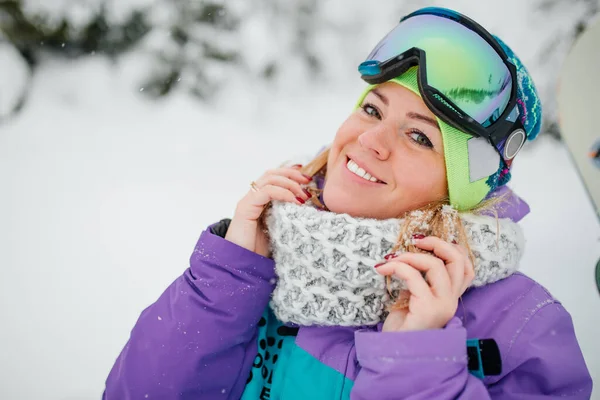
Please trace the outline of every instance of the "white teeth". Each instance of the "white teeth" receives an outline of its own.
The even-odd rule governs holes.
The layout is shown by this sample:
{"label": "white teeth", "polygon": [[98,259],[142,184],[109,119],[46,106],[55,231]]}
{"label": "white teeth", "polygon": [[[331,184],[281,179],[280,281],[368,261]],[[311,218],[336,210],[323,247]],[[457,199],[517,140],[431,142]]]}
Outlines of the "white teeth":
{"label": "white teeth", "polygon": [[349,160],[347,164],[348,169],[355,174],[358,169],[359,168],[357,164],[351,160]]}
{"label": "white teeth", "polygon": [[378,182],[378,179],[372,176],[363,169],[358,166],[354,161],[350,159],[347,164],[347,168],[356,175],[364,179],[368,180],[372,182]]}

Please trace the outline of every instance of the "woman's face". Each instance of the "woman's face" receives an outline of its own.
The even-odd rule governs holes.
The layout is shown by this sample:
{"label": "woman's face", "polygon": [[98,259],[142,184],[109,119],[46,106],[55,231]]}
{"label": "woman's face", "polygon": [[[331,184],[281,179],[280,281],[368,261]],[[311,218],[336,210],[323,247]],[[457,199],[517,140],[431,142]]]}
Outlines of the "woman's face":
{"label": "woman's face", "polygon": [[448,197],[442,137],[437,121],[419,96],[400,85],[392,82],[386,82],[376,88],[367,95],[362,104],[339,128],[329,153],[327,178],[324,189],[324,200],[329,210],[338,213],[346,213],[356,217],[365,217],[381,219],[399,217],[404,213]]}

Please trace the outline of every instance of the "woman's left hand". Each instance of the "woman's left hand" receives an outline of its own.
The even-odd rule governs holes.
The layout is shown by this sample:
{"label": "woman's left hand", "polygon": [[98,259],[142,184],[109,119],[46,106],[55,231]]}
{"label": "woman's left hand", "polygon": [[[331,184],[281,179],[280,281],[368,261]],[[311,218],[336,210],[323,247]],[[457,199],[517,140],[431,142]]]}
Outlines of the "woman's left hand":
{"label": "woman's left hand", "polygon": [[391,311],[384,322],[383,331],[401,331],[435,329],[443,328],[456,313],[459,298],[469,286],[474,277],[473,265],[465,248],[456,244],[448,243],[439,238],[430,236],[422,239],[414,239],[416,247],[433,253],[433,255],[422,253],[404,253],[381,264],[376,268],[377,272],[385,276],[392,275],[405,281],[407,288],[404,299],[408,296],[408,305],[405,309]]}

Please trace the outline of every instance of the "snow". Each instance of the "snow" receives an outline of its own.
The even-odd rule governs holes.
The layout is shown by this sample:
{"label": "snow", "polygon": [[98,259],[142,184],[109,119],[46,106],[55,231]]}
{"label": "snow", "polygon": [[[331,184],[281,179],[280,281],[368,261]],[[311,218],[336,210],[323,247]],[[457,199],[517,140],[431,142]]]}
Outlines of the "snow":
{"label": "snow", "polygon": [[[331,139],[340,122],[347,116],[363,86],[346,60],[358,61],[368,47],[391,27],[403,10],[420,6],[420,2],[407,1],[386,11],[339,0],[324,5],[329,21],[349,33],[344,43],[323,28],[323,42],[338,43],[338,53],[318,52],[333,66],[325,72],[328,78],[309,85],[291,64],[276,83],[265,84],[241,74],[232,76],[223,92],[209,106],[178,92],[163,100],[149,101],[140,90],[139,72],[148,70],[147,57],[134,52],[116,65],[97,55],[74,61],[48,61],[37,70],[25,109],[0,129],[0,346],[0,399],[96,399],[101,396],[104,381],[139,314],[185,269],[197,238],[207,225],[231,215],[239,198],[249,189],[249,183],[265,171],[290,159],[315,153]],[[593,268],[600,255],[600,226],[567,151],[561,144],[544,137],[518,155],[512,186],[529,203],[533,212],[521,222],[528,240],[522,269],[549,289],[573,315],[576,332],[593,377],[600,380],[599,324],[595,324],[600,299],[594,285]],[[464,11],[499,34],[534,65],[530,68],[537,79],[552,82],[552,72],[535,63],[535,53],[527,51],[549,42],[555,31],[548,27],[560,19],[550,17],[545,24],[533,24],[541,14],[526,16],[518,13],[510,26],[527,26],[528,30],[507,28],[502,21],[520,1],[510,0],[492,14],[486,7],[469,9],[470,1],[445,1],[443,5]],[[270,35],[265,29],[245,38],[244,49]],[[365,16],[381,21],[353,30],[353,23]],[[559,12],[572,16],[582,11],[574,7]],[[333,4],[345,5],[338,16]],[[68,0],[42,3],[64,5]],[[346,58],[336,58],[341,52],[348,52]],[[255,54],[257,66],[262,54]]]}
{"label": "snow", "polygon": [[30,78],[30,73],[26,62],[15,47],[4,40],[0,33],[0,65],[2,69],[0,76],[0,122],[4,119],[11,116],[17,107],[23,102]]}
{"label": "snow", "polygon": [[[156,103],[143,99],[128,83],[126,68],[113,70],[103,58],[93,57],[77,62],[48,64],[37,74],[29,106],[0,134],[0,181],[4,192],[0,200],[0,264],[3,272],[0,287],[2,326],[0,333],[1,375],[7,378],[0,389],[0,398],[98,399],[106,376],[140,312],[157,297],[185,269],[198,235],[209,224],[230,215],[251,181],[263,171],[295,155],[313,153],[329,139],[357,96],[314,88],[283,98],[257,93],[261,103],[236,117],[238,107],[233,97],[244,97],[241,87],[221,96],[220,107],[207,107],[180,95]],[[530,203],[533,212],[522,222],[529,241],[522,268],[549,288],[573,314],[575,324],[588,365],[597,378],[600,368],[596,339],[600,333],[596,320],[598,297],[593,281],[593,266],[600,253],[600,227],[565,149],[550,139],[541,139],[539,144],[522,153],[516,165],[513,188]],[[33,379],[37,385],[24,384]]]}
{"label": "snow", "polygon": [[63,18],[69,21],[71,26],[79,28],[84,26],[90,22],[94,17],[98,13],[104,8],[107,12],[108,20],[112,23],[121,23],[131,16],[133,12],[140,9],[145,10],[150,8],[159,4],[160,0],[51,0],[22,0],[23,8],[27,15],[43,15],[50,23],[59,24]]}

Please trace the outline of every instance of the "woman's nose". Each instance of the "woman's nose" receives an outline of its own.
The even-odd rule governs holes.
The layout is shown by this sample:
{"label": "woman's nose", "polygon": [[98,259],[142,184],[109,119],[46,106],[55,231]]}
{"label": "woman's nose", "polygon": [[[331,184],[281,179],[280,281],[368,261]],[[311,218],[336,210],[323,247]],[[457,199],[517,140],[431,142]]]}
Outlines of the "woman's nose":
{"label": "woman's nose", "polygon": [[389,139],[386,133],[386,127],[379,125],[360,134],[358,138],[358,143],[364,148],[372,152],[379,159],[384,160],[388,158],[390,154],[389,145]]}

